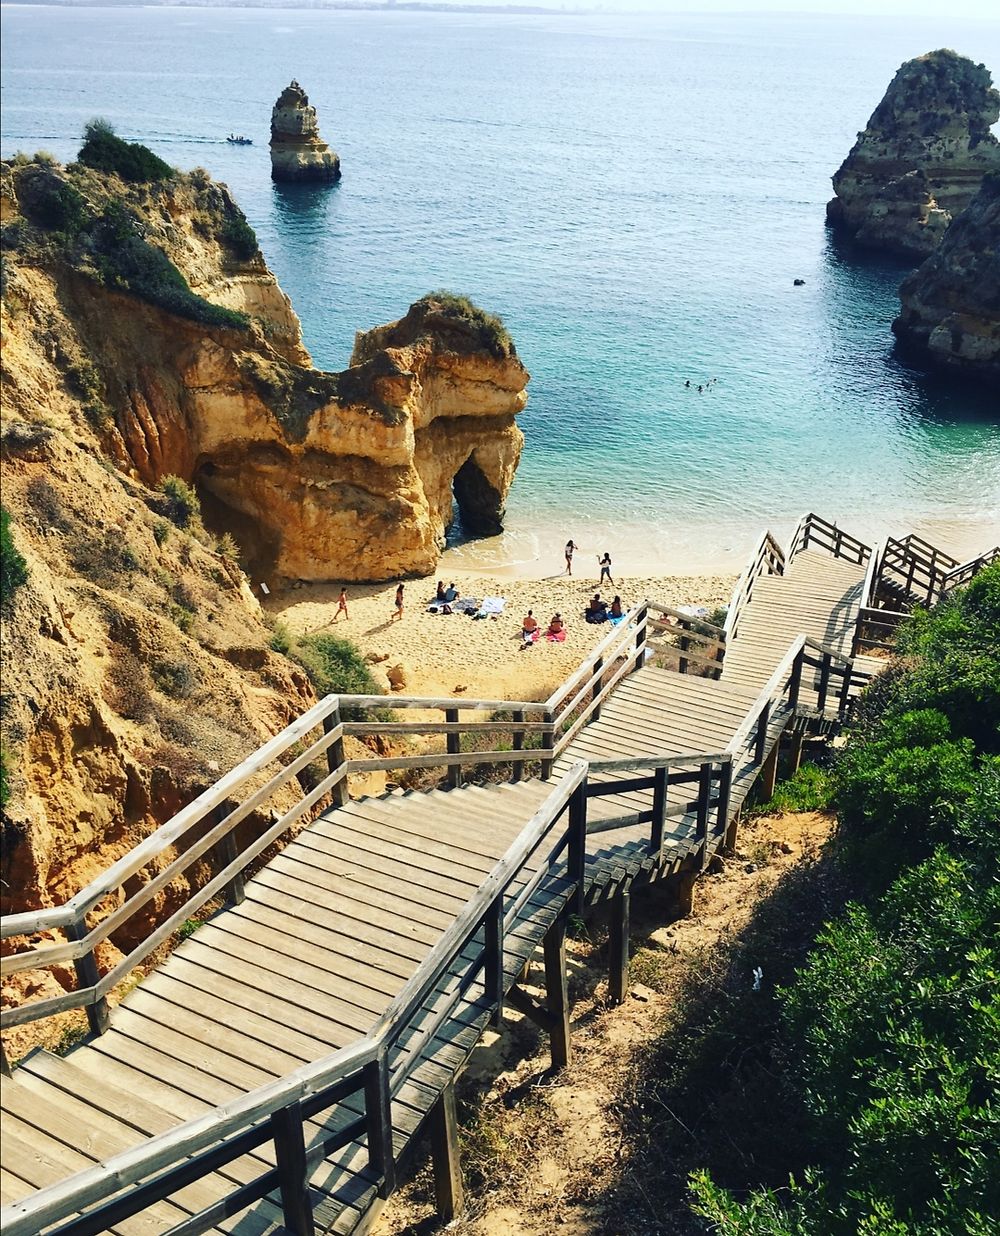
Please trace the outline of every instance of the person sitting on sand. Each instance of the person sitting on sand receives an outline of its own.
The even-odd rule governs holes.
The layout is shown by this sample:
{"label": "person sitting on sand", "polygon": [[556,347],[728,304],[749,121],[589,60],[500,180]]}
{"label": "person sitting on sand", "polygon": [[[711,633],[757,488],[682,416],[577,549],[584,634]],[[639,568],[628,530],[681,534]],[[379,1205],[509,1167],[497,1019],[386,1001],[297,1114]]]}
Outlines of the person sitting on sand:
{"label": "person sitting on sand", "polygon": [[396,589],[394,604],[394,612],[392,620],[402,619],[404,606],[404,586],[401,582]]}
{"label": "person sitting on sand", "polygon": [[556,612],[551,619],[546,633],[546,637],[549,641],[556,642],[562,642],[566,639],[566,634],[563,621],[560,614]]}
{"label": "person sitting on sand", "polygon": [[591,624],[599,624],[607,621],[607,605],[602,600],[599,593],[595,593],[588,605],[584,615],[587,622]]}
{"label": "person sitting on sand", "polygon": [[538,639],[538,621],[533,617],[533,612],[530,608],[522,620],[522,649],[529,647]]}
{"label": "person sitting on sand", "polygon": [[443,581],[438,581],[437,583],[435,599],[436,602],[443,602],[446,600],[445,591],[445,587]]}
{"label": "person sitting on sand", "polygon": [[610,616],[613,618],[620,618],[624,616],[624,613],[620,596],[616,594],[610,606]]}
{"label": "person sitting on sand", "polygon": [[346,620],[349,620],[349,615],[347,601],[347,596],[346,587],[342,587],[339,594],[336,613],[333,622],[337,621],[342,612]]}
{"label": "person sitting on sand", "polygon": [[450,582],[440,599],[447,603],[450,603],[456,600],[460,595],[455,586],[454,582]]}

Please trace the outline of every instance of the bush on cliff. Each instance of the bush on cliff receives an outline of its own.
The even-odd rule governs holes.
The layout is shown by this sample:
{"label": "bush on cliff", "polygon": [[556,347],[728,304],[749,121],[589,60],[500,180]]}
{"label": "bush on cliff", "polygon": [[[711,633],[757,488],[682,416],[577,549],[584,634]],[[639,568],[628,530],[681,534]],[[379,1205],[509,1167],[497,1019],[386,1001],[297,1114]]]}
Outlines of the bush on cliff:
{"label": "bush on cliff", "polygon": [[511,357],[516,354],[514,344],[501,318],[478,307],[467,297],[455,294],[445,290],[440,290],[428,294],[417,304],[440,313],[445,317],[455,320],[472,329],[482,347],[486,348],[501,358]]}
{"label": "bush on cliff", "polygon": [[779,1053],[806,1112],[806,1160],[816,1165],[784,1190],[753,1189],[739,1200],[702,1172],[692,1179],[696,1211],[727,1236],[984,1236],[1000,1211],[1000,1049],[1000,757],[995,752],[1000,726],[1000,563],[930,612],[913,617],[899,636],[903,660],[869,689],[834,776],[847,868],[863,900],[826,925],[794,982],[777,992]]}
{"label": "bush on cliff", "polygon": [[96,170],[116,174],[130,183],[150,183],[164,180],[176,175],[175,170],[146,147],[138,143],[130,143],[117,136],[112,126],[106,120],[94,119],[85,126],[84,141],[78,155],[79,162]]}
{"label": "bush on cliff", "polygon": [[237,210],[234,214],[228,216],[219,231],[219,239],[240,260],[249,261],[259,254],[259,246],[256,234],[241,211]]}
{"label": "bush on cliff", "polygon": [[163,252],[142,237],[140,220],[120,202],[112,201],[105,207],[92,232],[94,265],[102,282],[111,287],[126,290],[176,315],[210,326],[241,328],[249,322],[246,315],[215,305],[192,292],[184,276]]}
{"label": "bush on cliff", "polygon": [[0,506],[0,608],[5,610],[9,608],[16,592],[28,579],[28,571],[26,562],[14,543],[11,527],[11,519],[7,510]]}
{"label": "bush on cliff", "polygon": [[[361,653],[350,641],[329,635],[313,635],[300,638],[291,643],[288,654],[303,667],[319,697],[334,694],[378,695],[382,693]],[[361,720],[367,716],[365,709],[349,708],[342,709],[342,720]]]}

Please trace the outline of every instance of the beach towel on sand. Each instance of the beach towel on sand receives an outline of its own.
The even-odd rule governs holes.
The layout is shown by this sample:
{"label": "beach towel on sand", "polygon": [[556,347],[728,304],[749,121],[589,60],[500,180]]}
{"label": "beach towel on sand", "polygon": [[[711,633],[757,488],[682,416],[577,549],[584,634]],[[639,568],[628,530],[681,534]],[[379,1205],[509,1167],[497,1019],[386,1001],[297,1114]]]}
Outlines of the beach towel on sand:
{"label": "beach towel on sand", "polygon": [[566,633],[564,628],[563,630],[556,632],[546,632],[546,637],[549,642],[564,642],[566,638]]}
{"label": "beach towel on sand", "polygon": [[531,631],[522,630],[522,639],[525,644],[536,643],[541,632],[536,628],[535,630]]}
{"label": "beach towel on sand", "polygon": [[470,614],[475,614],[480,608],[481,602],[478,598],[468,597],[464,597],[452,602],[452,610],[457,613]]}
{"label": "beach towel on sand", "polygon": [[617,626],[625,620],[626,616],[624,613],[616,617],[609,614],[607,619],[612,625]]}
{"label": "beach towel on sand", "polygon": [[503,613],[506,602],[506,598],[495,596],[489,596],[484,598],[479,610],[480,615],[485,616],[499,615]]}

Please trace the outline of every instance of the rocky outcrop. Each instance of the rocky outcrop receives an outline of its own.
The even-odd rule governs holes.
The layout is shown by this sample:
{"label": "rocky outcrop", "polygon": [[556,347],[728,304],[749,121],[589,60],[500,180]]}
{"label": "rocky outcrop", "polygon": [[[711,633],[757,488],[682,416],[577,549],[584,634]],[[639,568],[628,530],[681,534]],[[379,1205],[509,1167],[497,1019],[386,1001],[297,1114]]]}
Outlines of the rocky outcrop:
{"label": "rocky outcrop", "polygon": [[1000,93],[993,88],[989,70],[950,50],[937,50],[904,63],[897,72],[884,97],[833,180],[836,195],[827,206],[827,222],[865,246],[920,259],[935,251],[953,217],[970,204],[987,172],[1000,171],[1000,144],[989,130],[1000,116]]}
{"label": "rocky outcrop", "polygon": [[[39,267],[61,317],[64,339],[50,379],[80,391],[106,451],[120,467],[148,486],[173,473],[197,485],[213,529],[233,533],[254,575],[277,585],[288,580],[377,580],[432,571],[458,501],[467,531],[497,533],[523,442],[515,417],[525,404],[528,375],[501,323],[462,299],[441,293],[418,302],[401,321],[359,336],[350,368],[340,374],[319,372],[306,364],[288,302],[254,303],[246,289],[272,279],[259,256],[231,270],[213,261],[205,235],[227,232],[216,216],[204,209],[198,229],[183,218],[183,204],[193,193],[204,204],[212,187],[193,188],[188,178],[131,190],[124,209],[120,186],[102,182],[97,173],[29,164],[9,168],[8,214],[20,203],[8,265],[15,305],[19,268]],[[73,205],[72,239],[44,224],[69,201]],[[26,304],[24,314],[11,314],[12,328],[32,334],[36,328]],[[15,396],[24,376],[12,368],[8,381]],[[241,312],[218,308],[238,300]],[[167,253],[176,265],[158,267]]]}
{"label": "rocky outcrop", "polygon": [[923,361],[950,371],[979,377],[1000,389],[1000,174],[987,175],[977,196],[952,224],[940,247],[900,286],[901,312],[892,325],[901,346]]}
{"label": "rocky outcrop", "polygon": [[340,158],[319,135],[316,111],[301,86],[294,80],[282,92],[272,109],[270,148],[273,180],[281,182],[331,182],[341,179]]}

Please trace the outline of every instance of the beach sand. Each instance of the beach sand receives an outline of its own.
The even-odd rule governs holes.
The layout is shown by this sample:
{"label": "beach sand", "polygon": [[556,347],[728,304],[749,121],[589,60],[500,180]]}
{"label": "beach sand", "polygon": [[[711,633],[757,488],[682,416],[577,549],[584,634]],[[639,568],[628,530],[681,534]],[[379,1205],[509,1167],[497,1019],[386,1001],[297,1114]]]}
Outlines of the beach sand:
{"label": "beach sand", "polygon": [[[441,697],[459,693],[472,697],[534,701],[546,698],[610,629],[606,624],[590,625],[583,620],[584,607],[597,588],[595,574],[530,578],[452,571],[444,576],[445,585],[451,580],[465,597],[505,596],[506,608],[500,619],[475,620],[462,614],[435,615],[425,611],[440,576],[405,581],[405,608],[402,620],[393,621],[396,582],[371,585],[347,585],[350,619],[335,621],[340,584],[304,585],[265,601],[267,611],[295,635],[330,633],[350,640],[365,653],[386,658],[372,667],[377,680],[388,690],[384,671],[399,664],[404,668],[406,694]],[[627,608],[646,598],[671,606],[702,605],[710,609],[728,603],[736,575],[648,576],[619,580],[613,589],[603,588],[600,595],[608,601],[618,592]],[[544,629],[554,612],[562,613],[568,635],[564,643],[550,643],[543,637],[533,646],[522,651],[521,619],[530,607]]]}

